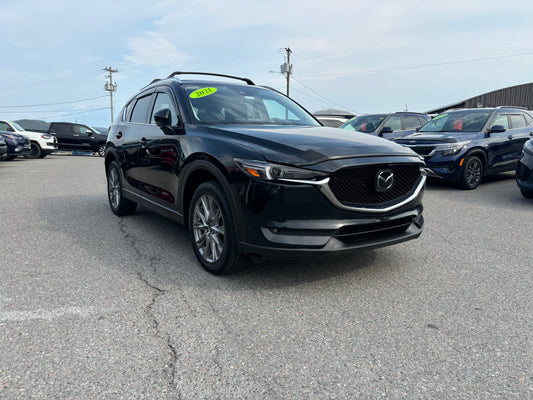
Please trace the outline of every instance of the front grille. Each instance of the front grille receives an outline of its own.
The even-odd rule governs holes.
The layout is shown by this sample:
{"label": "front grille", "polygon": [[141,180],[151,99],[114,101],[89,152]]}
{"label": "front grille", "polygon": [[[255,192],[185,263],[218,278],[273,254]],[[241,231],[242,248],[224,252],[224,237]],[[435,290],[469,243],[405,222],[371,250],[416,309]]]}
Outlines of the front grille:
{"label": "front grille", "polygon": [[425,156],[429,155],[434,150],[435,146],[406,146],[408,147],[420,155]]}
{"label": "front grille", "polygon": [[334,237],[345,243],[351,244],[366,240],[370,240],[376,238],[381,238],[401,233],[408,229],[415,218],[411,216],[409,217],[402,218],[395,220],[370,224],[347,226],[340,229],[335,233]]}
{"label": "front grille", "polygon": [[[368,165],[344,168],[337,171],[332,174],[329,182],[329,186],[332,192],[340,203],[348,207],[382,207],[402,201],[413,193],[416,188],[421,175],[420,166],[417,164],[382,164],[380,165]],[[381,192],[376,189],[376,182],[378,173],[385,169],[391,170],[394,174],[394,179],[391,189]]]}

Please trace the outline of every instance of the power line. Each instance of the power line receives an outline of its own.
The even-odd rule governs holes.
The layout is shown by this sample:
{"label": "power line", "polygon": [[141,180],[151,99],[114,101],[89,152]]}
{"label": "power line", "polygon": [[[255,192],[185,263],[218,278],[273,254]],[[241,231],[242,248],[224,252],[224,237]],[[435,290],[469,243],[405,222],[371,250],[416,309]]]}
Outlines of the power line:
{"label": "power line", "polygon": [[50,103],[44,104],[24,105],[8,106],[0,106],[0,108],[22,108],[37,107],[46,106],[59,105],[70,104],[80,102],[93,100],[102,98],[107,97],[105,94],[104,96],[100,96],[91,98],[76,100],[69,101],[65,102]]}
{"label": "power line", "polygon": [[294,80],[324,100],[331,104],[333,104],[344,109],[348,109],[347,108],[325,97],[302,82],[292,76],[293,81]]}
{"label": "power line", "polygon": [[524,53],[520,53],[508,55],[486,57],[473,59],[458,60],[428,64],[405,66],[390,67],[371,70],[347,72],[343,73],[338,73],[315,75],[305,76],[308,77],[336,77],[368,74],[380,72],[387,72],[403,70],[424,68],[431,67],[457,64],[483,61],[522,56],[528,55],[532,55],[533,52],[526,52]]}
{"label": "power line", "polygon": [[62,117],[68,116],[75,115],[83,114],[91,112],[106,110],[108,110],[111,108],[109,107],[103,107],[105,108],[100,108],[96,109],[86,110],[73,113],[56,115],[50,116],[34,118],[37,119],[48,119]]}

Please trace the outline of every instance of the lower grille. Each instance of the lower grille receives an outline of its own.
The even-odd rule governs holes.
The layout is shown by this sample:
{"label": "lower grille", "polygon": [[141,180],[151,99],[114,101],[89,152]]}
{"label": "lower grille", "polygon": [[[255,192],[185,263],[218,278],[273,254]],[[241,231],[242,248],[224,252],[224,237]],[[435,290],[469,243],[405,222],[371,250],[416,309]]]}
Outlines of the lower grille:
{"label": "lower grille", "polygon": [[391,221],[369,224],[343,227],[333,236],[344,243],[353,244],[362,241],[371,240],[377,238],[381,238],[401,233],[408,229],[415,217],[406,217]]}
{"label": "lower grille", "polygon": [[[382,164],[378,165],[372,165],[344,168],[337,171],[332,174],[329,182],[329,186],[332,192],[340,203],[348,207],[382,207],[402,201],[414,192],[421,177],[421,173],[419,164]],[[382,191],[377,190],[376,183],[378,174],[384,170],[390,170],[394,175],[392,186],[388,190]]]}

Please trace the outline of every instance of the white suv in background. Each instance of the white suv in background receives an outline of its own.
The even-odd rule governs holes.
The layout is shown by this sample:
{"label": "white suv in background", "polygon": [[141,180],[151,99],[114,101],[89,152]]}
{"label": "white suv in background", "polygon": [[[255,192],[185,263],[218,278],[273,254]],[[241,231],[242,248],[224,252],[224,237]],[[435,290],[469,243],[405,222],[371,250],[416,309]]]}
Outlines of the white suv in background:
{"label": "white suv in background", "polygon": [[0,131],[17,133],[25,136],[29,138],[31,142],[31,153],[23,156],[26,158],[43,158],[47,155],[58,150],[58,146],[56,137],[47,133],[42,133],[24,130],[22,127],[15,122],[4,120],[0,120]]}

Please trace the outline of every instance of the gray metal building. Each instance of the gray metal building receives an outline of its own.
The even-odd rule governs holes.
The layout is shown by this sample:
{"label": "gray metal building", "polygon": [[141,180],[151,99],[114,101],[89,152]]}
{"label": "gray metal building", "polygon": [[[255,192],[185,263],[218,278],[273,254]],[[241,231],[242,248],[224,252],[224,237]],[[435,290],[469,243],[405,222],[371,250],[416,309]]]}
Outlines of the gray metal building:
{"label": "gray metal building", "polygon": [[526,84],[518,85],[505,88],[479,95],[475,97],[442,107],[428,111],[426,112],[429,114],[437,114],[453,108],[468,108],[487,107],[510,106],[524,107],[529,110],[533,110],[533,83],[528,83]]}

